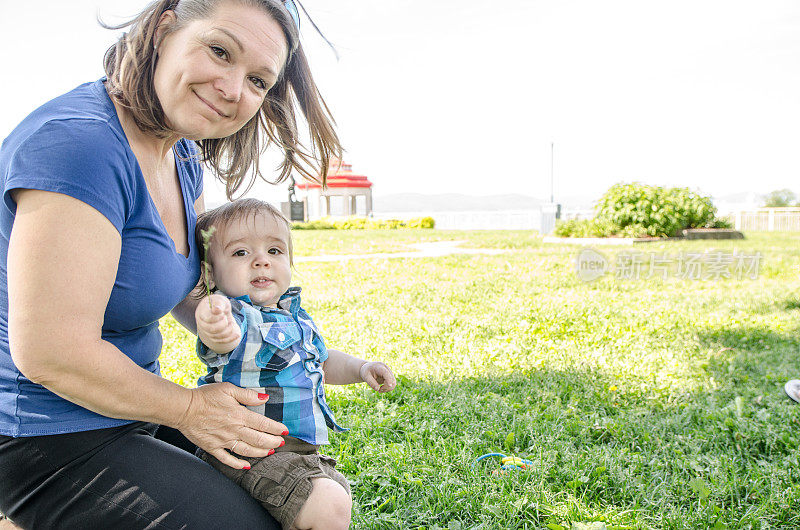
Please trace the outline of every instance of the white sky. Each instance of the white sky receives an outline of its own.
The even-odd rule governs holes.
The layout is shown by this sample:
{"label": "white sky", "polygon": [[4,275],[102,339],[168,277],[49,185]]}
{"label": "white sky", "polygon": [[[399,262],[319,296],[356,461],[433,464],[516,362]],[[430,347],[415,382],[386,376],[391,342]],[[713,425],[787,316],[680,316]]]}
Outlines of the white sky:
{"label": "white sky", "polygon": [[[342,55],[338,63],[304,17],[301,23],[303,41],[322,91],[334,113],[353,169],[370,177],[377,195],[400,192],[489,194],[520,193],[546,199],[550,196],[550,141],[555,142],[555,197],[600,194],[614,182],[637,180],[652,184],[687,186],[715,196],[738,191],[768,192],[780,188],[800,189],[796,184],[800,171],[800,2],[789,0],[507,0],[503,2],[468,0],[306,0],[303,4]],[[116,35],[99,27],[94,17],[98,12],[112,23],[135,13],[146,4],[141,0],[0,0],[0,43],[4,52],[0,89],[0,137],[5,137],[26,114],[48,99],[102,75],[102,55]],[[265,192],[274,197],[284,197],[282,188]],[[219,192],[209,188],[209,198]]]}

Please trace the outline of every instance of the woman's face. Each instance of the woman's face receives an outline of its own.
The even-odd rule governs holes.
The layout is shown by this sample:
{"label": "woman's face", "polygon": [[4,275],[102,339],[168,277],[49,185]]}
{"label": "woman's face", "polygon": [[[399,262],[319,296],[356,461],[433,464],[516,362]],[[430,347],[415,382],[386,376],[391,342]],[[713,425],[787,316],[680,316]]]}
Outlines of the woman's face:
{"label": "woman's face", "polygon": [[209,18],[193,21],[177,31],[164,35],[164,29],[175,20],[173,11],[167,11],[162,17],[162,23],[156,32],[157,60],[154,81],[157,96],[166,116],[167,125],[183,137],[194,140],[227,137],[239,130],[257,113],[269,89],[274,85],[287,57],[287,43],[280,25],[268,14],[261,9],[230,0],[219,3],[215,11]]}

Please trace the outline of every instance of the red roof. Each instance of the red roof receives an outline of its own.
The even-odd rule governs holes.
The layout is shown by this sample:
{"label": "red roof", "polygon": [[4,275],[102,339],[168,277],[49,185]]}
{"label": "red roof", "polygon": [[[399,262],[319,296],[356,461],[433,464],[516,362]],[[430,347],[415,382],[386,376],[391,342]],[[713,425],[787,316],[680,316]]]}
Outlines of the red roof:
{"label": "red roof", "polygon": [[[366,176],[354,174],[352,171],[352,165],[343,161],[336,159],[331,159],[326,181],[328,188],[371,188],[372,184]],[[300,189],[308,189],[321,188],[321,184],[305,180],[300,180],[295,186]]]}

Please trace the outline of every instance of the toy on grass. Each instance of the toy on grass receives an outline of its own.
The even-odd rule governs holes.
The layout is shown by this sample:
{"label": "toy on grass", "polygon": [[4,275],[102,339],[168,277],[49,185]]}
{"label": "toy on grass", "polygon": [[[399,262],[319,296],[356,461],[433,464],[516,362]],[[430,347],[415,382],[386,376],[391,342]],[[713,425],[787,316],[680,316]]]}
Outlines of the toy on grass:
{"label": "toy on grass", "polygon": [[509,471],[522,470],[526,470],[529,466],[533,466],[533,462],[529,460],[514,456],[510,456],[500,453],[487,453],[476,458],[470,467],[473,468],[482,460],[492,457],[499,457],[501,460],[501,464],[500,469],[496,469],[492,471],[492,475],[498,475],[508,473]]}

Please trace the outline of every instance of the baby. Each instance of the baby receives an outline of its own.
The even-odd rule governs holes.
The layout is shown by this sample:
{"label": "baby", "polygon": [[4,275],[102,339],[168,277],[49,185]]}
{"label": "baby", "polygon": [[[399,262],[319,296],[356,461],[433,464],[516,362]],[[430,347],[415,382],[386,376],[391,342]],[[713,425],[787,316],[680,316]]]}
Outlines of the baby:
{"label": "baby", "polygon": [[323,383],[348,384],[364,381],[377,392],[390,392],[397,384],[391,370],[384,363],[364,361],[339,351],[327,348],[314,323],[301,306],[300,287],[291,287],[292,247],[289,221],[270,204],[254,199],[242,199],[224,205],[199,216],[196,230],[198,245],[203,244],[203,231],[214,230],[209,240],[204,275],[213,294],[203,297],[196,309],[198,342],[197,353],[208,368],[208,373],[199,380],[199,385],[220,382],[228,382],[270,395],[266,404],[249,408],[285,425],[288,431],[282,446],[264,458],[247,457],[248,447],[244,442],[233,441],[229,451],[251,465],[235,470],[204,451],[198,455],[249,492],[287,529],[336,529],[349,527],[352,501],[347,479],[334,468],[335,460],[319,453],[318,446],[328,443],[328,428],[342,432],[326,402]]}

